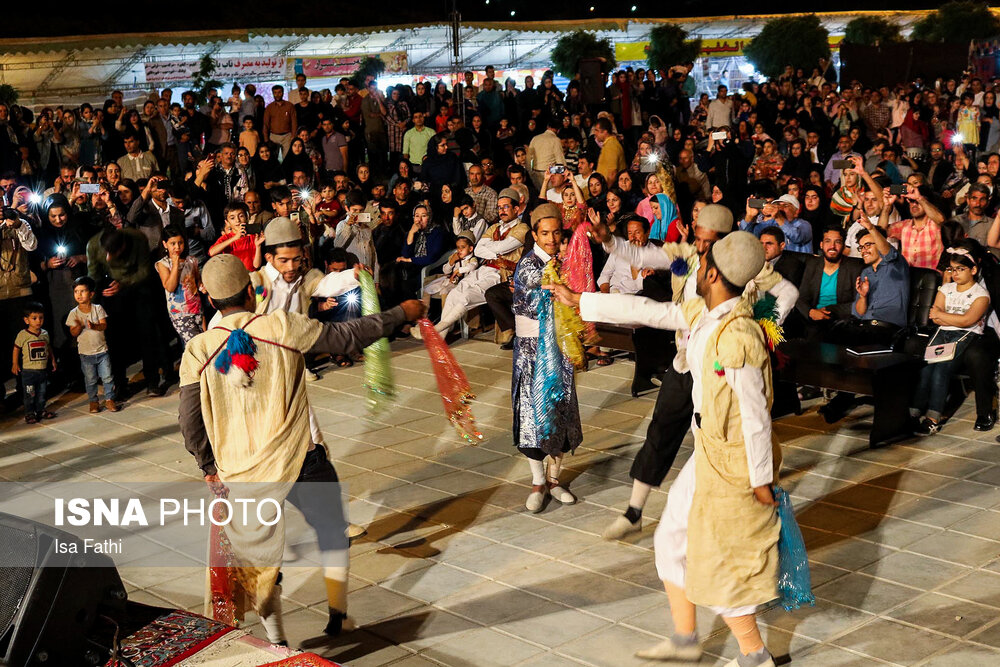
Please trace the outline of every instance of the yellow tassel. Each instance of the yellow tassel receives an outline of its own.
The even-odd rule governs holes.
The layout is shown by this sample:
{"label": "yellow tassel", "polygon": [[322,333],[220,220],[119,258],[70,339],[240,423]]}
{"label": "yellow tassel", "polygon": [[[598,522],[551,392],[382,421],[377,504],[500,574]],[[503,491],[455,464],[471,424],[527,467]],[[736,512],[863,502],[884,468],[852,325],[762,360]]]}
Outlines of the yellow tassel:
{"label": "yellow tassel", "polygon": [[[557,300],[553,300],[553,312],[557,338],[560,349],[567,358],[577,370],[585,370],[587,366],[586,356],[582,341],[585,331],[585,325],[576,310],[561,303]],[[558,271],[557,259],[553,258],[543,269],[542,284],[565,284]]]}
{"label": "yellow tassel", "polygon": [[777,345],[785,341],[783,334],[783,328],[774,321],[766,318],[756,320],[761,327],[765,335],[769,348],[773,350]]}

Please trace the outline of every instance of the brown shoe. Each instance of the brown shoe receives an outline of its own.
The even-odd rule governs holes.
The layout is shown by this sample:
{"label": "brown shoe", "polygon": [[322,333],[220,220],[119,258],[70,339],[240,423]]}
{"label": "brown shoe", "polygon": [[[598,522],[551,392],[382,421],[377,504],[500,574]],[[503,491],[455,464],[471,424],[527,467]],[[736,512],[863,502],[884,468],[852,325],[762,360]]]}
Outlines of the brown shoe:
{"label": "brown shoe", "polygon": [[90,402],[89,405],[89,412],[93,414],[94,413],[98,413],[100,410],[99,403],[97,402]]}
{"label": "brown shoe", "polygon": [[110,412],[115,412],[119,411],[119,408],[113,400],[109,399],[105,401],[105,408]]}

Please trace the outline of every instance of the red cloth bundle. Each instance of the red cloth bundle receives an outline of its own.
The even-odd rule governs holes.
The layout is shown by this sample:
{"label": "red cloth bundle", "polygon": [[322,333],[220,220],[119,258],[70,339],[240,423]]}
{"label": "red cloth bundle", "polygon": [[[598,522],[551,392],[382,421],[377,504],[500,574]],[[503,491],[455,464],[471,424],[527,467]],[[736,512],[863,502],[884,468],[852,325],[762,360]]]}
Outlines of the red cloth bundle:
{"label": "red cloth bundle", "polygon": [[[560,267],[560,275],[566,284],[573,292],[597,292],[595,279],[593,272],[593,258],[588,234],[592,227],[591,223],[585,222],[577,226],[568,244],[564,260]],[[599,340],[594,323],[585,322],[584,345],[595,345]]]}
{"label": "red cloth bundle", "polygon": [[477,430],[474,417],[469,404],[476,398],[463,371],[448,346],[428,319],[422,318],[418,323],[444,405],[446,415],[458,432],[469,444],[476,445],[483,439],[483,435]]}

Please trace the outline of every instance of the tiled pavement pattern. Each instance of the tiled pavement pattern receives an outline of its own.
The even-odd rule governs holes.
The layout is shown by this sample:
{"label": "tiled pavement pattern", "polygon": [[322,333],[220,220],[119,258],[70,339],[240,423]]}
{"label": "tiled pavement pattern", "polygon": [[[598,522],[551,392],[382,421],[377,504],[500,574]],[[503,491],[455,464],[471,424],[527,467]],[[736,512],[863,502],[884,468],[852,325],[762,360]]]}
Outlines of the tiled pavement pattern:
{"label": "tiled pavement pattern", "polygon": [[[325,595],[318,569],[285,567],[285,624],[292,642],[349,665],[631,665],[634,652],[672,632],[666,602],[653,566],[652,531],[667,494],[655,491],[648,505],[647,529],[628,543],[605,543],[597,536],[629,498],[628,468],[645,432],[653,405],[651,396],[633,400],[628,393],[632,364],[623,361],[577,376],[586,440],[564,473],[581,502],[568,508],[553,503],[537,516],[523,510],[529,482],[527,467],[510,442],[510,354],[485,341],[468,341],[454,347],[479,397],[474,411],[489,439],[476,449],[463,444],[446,423],[425,353],[413,343],[394,344],[393,362],[401,395],[391,409],[366,421],[360,368],[330,371],[309,389],[338,471],[348,486],[352,521],[368,526],[368,537],[352,545],[350,608],[361,629],[336,641],[318,638],[325,623]],[[973,431],[970,400],[939,435],[872,452],[866,447],[870,408],[860,408],[833,429],[811,409],[775,424],[786,454],[782,484],[792,493],[809,548],[817,606],[790,614],[775,608],[763,614],[765,641],[774,654],[802,665],[1000,665],[1000,448],[993,436]],[[136,481],[197,478],[193,461],[183,448],[176,421],[176,389],[164,399],[139,399],[118,414],[87,415],[84,396],[61,402],[59,419],[34,427],[9,419],[0,428],[0,477],[15,480],[106,479]],[[122,569],[133,600],[201,611],[203,569]],[[699,616],[699,630],[710,652],[703,662],[721,664],[735,656],[735,645],[718,618]],[[690,455],[690,435],[676,466]]]}

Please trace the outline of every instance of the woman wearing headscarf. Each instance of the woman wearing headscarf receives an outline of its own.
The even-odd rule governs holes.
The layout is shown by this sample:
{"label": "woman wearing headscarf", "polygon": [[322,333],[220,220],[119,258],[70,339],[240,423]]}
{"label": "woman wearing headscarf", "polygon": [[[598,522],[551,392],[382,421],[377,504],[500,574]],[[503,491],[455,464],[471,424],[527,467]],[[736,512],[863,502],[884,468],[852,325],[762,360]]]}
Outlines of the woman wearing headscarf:
{"label": "woman wearing headscarf", "polygon": [[654,218],[650,230],[649,238],[665,242],[677,242],[683,239],[678,228],[679,218],[677,209],[672,200],[664,194],[660,193],[651,198],[651,208]]}
{"label": "woman wearing headscarf", "polygon": [[80,365],[76,359],[73,341],[65,324],[66,317],[76,305],[74,297],[74,280],[87,274],[87,242],[97,231],[86,214],[75,212],[66,197],[61,194],[54,194],[47,199],[41,210],[42,223],[39,230],[37,251],[49,304],[52,310],[52,321],[48,328],[62,377],[76,379],[80,377]]}
{"label": "woman wearing headscarf", "polygon": [[825,230],[831,226],[838,224],[837,219],[831,211],[821,188],[814,185],[806,185],[801,192],[801,200],[803,204],[799,217],[809,223],[812,229],[813,237],[812,243],[814,252],[817,252]]}
{"label": "woman wearing headscarf", "polygon": [[448,137],[446,133],[438,133],[429,142],[426,156],[421,168],[421,176],[424,181],[429,184],[431,194],[436,195],[444,184],[455,184],[461,187],[465,179],[465,171],[462,163],[456,155],[448,150]]}
{"label": "woman wearing headscarf", "polygon": [[417,298],[420,290],[420,278],[423,268],[437,261],[445,250],[446,230],[440,225],[433,221],[430,207],[422,203],[415,206],[413,210],[413,223],[404,240],[400,258],[383,269],[381,289],[383,307],[390,307],[408,299]]}
{"label": "woman wearing headscarf", "polygon": [[286,182],[291,183],[294,171],[303,171],[311,176],[314,172],[313,166],[312,162],[307,153],[305,144],[301,138],[296,137],[291,143],[289,153],[282,162],[282,170]]}
{"label": "woman wearing headscarf", "polygon": [[588,198],[586,202],[588,208],[592,208],[600,206],[604,201],[608,188],[606,180],[602,174],[595,172],[588,177],[586,194]]}
{"label": "woman wearing headscarf", "polygon": [[270,143],[264,142],[259,145],[257,155],[252,158],[251,163],[257,184],[266,190],[286,182],[282,166],[277,159],[276,153]]}

